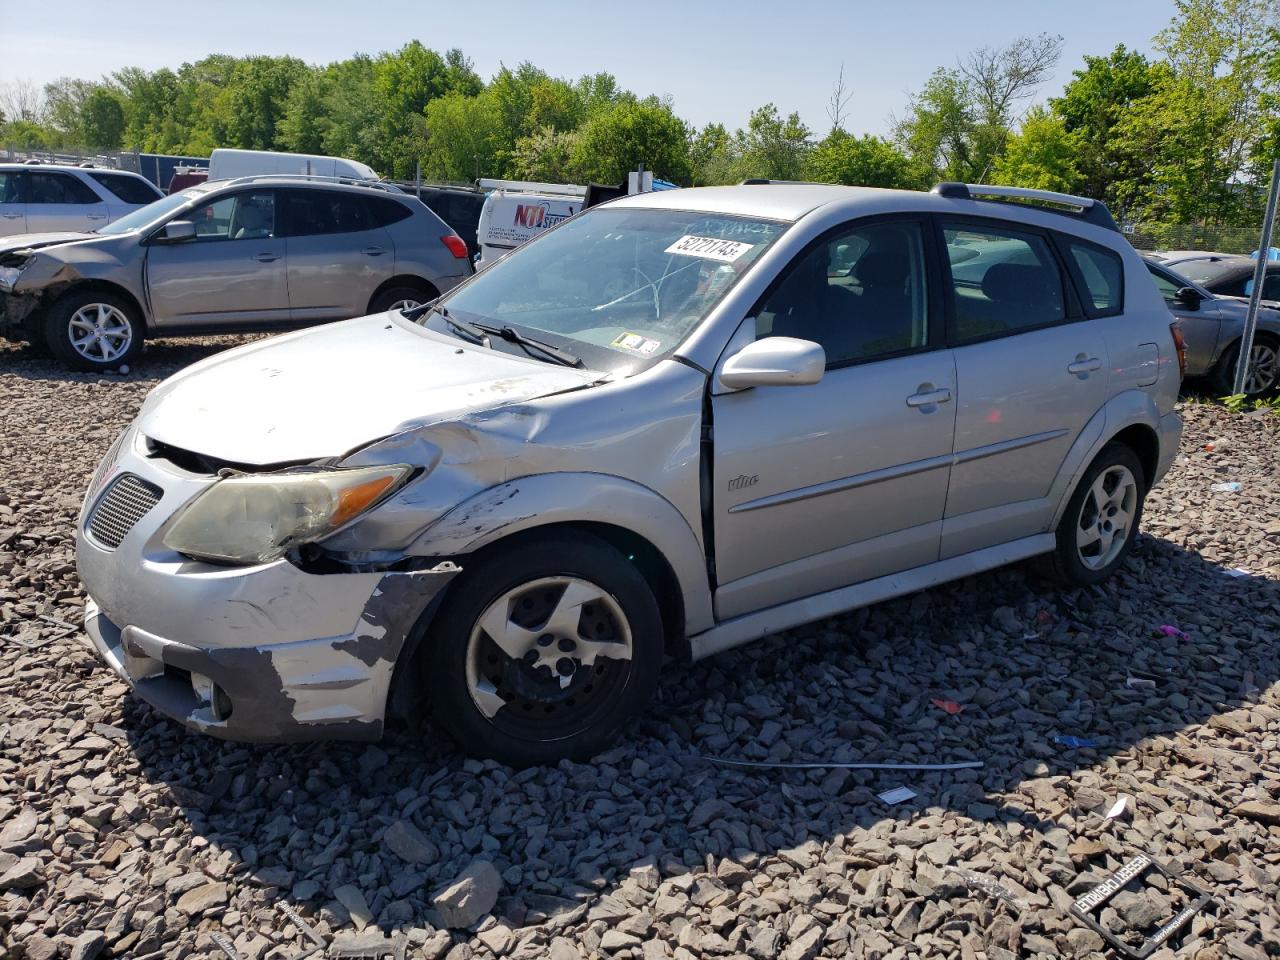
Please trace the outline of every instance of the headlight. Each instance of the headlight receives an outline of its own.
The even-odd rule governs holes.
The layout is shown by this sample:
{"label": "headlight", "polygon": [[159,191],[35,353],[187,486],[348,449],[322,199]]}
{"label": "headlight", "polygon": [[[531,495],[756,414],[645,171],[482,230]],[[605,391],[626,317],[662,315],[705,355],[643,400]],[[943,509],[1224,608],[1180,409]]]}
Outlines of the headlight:
{"label": "headlight", "polygon": [[23,267],[0,267],[0,289],[6,290],[12,290],[18,279],[22,271]]}
{"label": "headlight", "polygon": [[283,556],[289,549],[328,536],[383,500],[413,472],[409,465],[386,466],[270,475],[240,475],[223,478],[194,500],[180,515],[163,540],[167,546],[182,553],[204,559],[242,563],[265,563]]}

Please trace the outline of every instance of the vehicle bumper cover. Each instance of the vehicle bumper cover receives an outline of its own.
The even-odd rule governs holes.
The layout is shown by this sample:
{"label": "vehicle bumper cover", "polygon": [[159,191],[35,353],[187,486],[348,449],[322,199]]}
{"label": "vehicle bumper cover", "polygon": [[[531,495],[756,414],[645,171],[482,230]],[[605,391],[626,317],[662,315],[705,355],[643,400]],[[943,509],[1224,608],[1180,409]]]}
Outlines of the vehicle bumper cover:
{"label": "vehicle bumper cover", "polygon": [[1182,432],[1183,423],[1179,414],[1175,412],[1163,415],[1159,423],[1159,457],[1155,474],[1152,479],[1151,486],[1159,482],[1167,472],[1177,456]]}
{"label": "vehicle bumper cover", "polygon": [[390,685],[397,659],[418,616],[459,570],[454,568],[384,575],[363,609],[356,631],[342,636],[283,643],[233,647],[205,647],[158,635],[135,625],[114,623],[91,597],[85,607],[85,637],[89,646],[143,701],[192,730],[231,740],[274,742],[322,739],[372,740],[381,737]]}
{"label": "vehicle bumper cover", "polygon": [[[76,565],[89,597],[84,620],[88,645],[148,703],[192,729],[230,739],[268,741],[328,738],[371,739],[381,735],[392,677],[403,646],[418,619],[461,568],[446,562],[422,571],[312,574],[284,560],[249,567],[226,567],[193,561],[164,546],[163,537],[176,512],[214,481],[145,455],[133,427],[113,447],[95,479],[76,527]],[[102,545],[85,530],[94,508],[114,477],[127,473],[141,478],[163,491],[154,506],[132,525],[113,550]]]}
{"label": "vehicle bumper cover", "polygon": [[40,295],[31,293],[15,293],[0,289],[0,330],[22,329],[36,309],[40,301]]}

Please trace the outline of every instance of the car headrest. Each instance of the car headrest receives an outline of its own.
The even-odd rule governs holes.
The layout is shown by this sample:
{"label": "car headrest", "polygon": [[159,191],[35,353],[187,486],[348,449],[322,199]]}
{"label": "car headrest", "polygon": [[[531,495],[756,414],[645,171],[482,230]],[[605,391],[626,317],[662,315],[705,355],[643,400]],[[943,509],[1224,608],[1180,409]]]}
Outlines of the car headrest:
{"label": "car headrest", "polygon": [[1043,299],[1060,300],[1061,293],[1051,279],[1047,270],[1036,264],[998,263],[989,268],[982,281],[982,291],[990,301],[1002,303],[1024,303]]}

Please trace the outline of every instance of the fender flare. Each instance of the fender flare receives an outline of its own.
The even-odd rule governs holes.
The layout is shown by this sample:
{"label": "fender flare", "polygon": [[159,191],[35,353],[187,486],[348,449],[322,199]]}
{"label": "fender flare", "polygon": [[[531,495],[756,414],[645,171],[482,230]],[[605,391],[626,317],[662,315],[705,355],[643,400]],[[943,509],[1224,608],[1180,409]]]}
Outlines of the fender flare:
{"label": "fender flare", "polygon": [[1048,498],[1056,503],[1050,530],[1056,529],[1065,511],[1068,502],[1088,467],[1110,440],[1127,428],[1134,426],[1146,427],[1159,439],[1161,416],[1151,396],[1142,390],[1132,389],[1119,394],[1112,398],[1088,421],[1064,459]]}
{"label": "fender flare", "polygon": [[459,504],[428,526],[405,551],[409,554],[444,557],[462,557],[514,534],[556,524],[597,523],[620,528],[646,539],[663,557],[672,571],[681,594],[687,636],[714,626],[710,587],[702,545],[686,518],[671,502],[645,486],[614,475],[585,472],[534,474],[487,488]]}

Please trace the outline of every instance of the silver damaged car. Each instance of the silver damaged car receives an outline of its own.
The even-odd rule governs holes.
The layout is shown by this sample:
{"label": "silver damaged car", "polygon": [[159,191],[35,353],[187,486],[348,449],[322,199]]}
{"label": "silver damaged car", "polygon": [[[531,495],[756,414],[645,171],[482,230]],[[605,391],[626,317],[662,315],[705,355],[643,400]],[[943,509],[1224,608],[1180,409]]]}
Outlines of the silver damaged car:
{"label": "silver damaged car", "polygon": [[923,193],[812,185],[748,184],[623,197],[562,223],[430,305],[382,313],[247,345],[197,363],[158,386],[92,478],[78,526],[78,567],[89,594],[85,631],[100,657],[156,709],[195,730],[242,740],[379,737],[388,718],[428,713],[468,751],[521,765],[590,758],[647,704],[665,656],[692,661],[779,630],[1040,554],[1067,583],[1097,584],[1124,563],[1141,520],[1144,496],[1169,468],[1179,441],[1180,342],[1162,297],[1104,207],[1085,198],[949,183]]}

